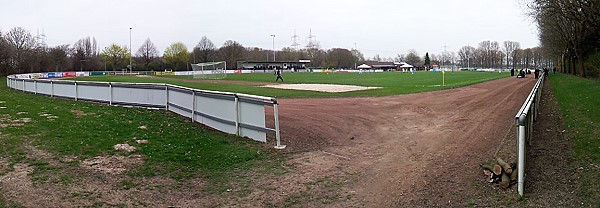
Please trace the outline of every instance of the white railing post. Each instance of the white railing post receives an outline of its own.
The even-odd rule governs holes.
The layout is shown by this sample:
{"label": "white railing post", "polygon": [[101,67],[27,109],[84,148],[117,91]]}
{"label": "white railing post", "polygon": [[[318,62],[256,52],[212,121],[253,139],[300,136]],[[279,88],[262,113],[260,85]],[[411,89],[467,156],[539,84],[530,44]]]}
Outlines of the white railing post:
{"label": "white railing post", "polygon": [[275,126],[276,136],[276,144],[275,148],[278,149],[283,149],[287,146],[285,145],[281,145],[280,138],[280,133],[278,115],[278,105],[277,101],[274,101],[273,105],[274,111]]}
{"label": "white railing post", "polygon": [[196,92],[194,91],[192,91],[192,105],[191,120],[193,122],[195,121],[195,117],[196,101]]}
{"label": "white railing post", "polygon": [[239,110],[239,98],[237,94],[234,95],[235,114],[235,121],[236,135],[239,136],[240,136],[240,131]]}
{"label": "white railing post", "polygon": [[523,197],[524,188],[524,184],[525,154],[525,126],[521,125],[519,127],[518,154],[518,165],[517,169],[518,173],[518,183],[517,181],[518,187],[518,194]]}
{"label": "white railing post", "polygon": [[113,97],[113,93],[112,84],[111,82],[107,83],[109,84],[109,98],[110,96],[109,101],[109,105],[112,105]]}
{"label": "white railing post", "polygon": [[23,82],[22,87],[23,85],[22,90],[24,93],[26,91],[25,88],[25,81],[23,78],[22,82],[22,84]]}
{"label": "white railing post", "polygon": [[75,80],[74,84],[75,88],[75,101],[79,100],[78,99],[78,90],[77,83]]}
{"label": "white railing post", "polygon": [[50,81],[51,85],[51,97],[55,96],[54,95],[54,85],[52,80]]}
{"label": "white railing post", "polygon": [[37,89],[37,80],[34,79],[34,89],[35,87],[34,91],[35,89],[34,94],[37,94],[38,90]]}
{"label": "white railing post", "polygon": [[168,86],[166,83],[165,86],[166,97],[165,104],[165,110],[169,111],[168,110],[169,96]]}

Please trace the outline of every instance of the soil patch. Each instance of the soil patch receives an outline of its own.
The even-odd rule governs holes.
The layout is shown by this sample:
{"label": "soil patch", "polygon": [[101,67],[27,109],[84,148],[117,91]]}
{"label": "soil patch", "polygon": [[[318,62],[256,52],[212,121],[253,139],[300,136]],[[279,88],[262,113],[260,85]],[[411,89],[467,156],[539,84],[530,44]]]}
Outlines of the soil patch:
{"label": "soil patch", "polygon": [[72,109],[71,112],[72,113],[76,115],[78,117],[80,117],[90,115],[96,115],[93,113],[89,114],[85,113],[84,112],[80,110]]}
{"label": "soil patch", "polygon": [[128,156],[114,156],[106,157],[100,156],[84,160],[79,165],[84,168],[109,174],[121,174],[125,172],[129,168],[143,164],[143,159],[141,155],[132,155]]}

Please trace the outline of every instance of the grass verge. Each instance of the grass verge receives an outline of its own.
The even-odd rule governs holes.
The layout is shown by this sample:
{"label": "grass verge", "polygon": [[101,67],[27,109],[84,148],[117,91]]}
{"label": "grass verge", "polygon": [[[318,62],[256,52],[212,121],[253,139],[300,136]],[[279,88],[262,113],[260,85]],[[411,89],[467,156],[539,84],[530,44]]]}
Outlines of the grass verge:
{"label": "grass verge", "polygon": [[[239,84],[207,82],[189,82],[190,76],[168,76],[168,78],[181,78],[181,80],[150,79],[145,77],[129,76],[80,77],[74,79],[88,81],[123,82],[165,83],[200,89],[242,93],[274,97],[347,97],[370,96],[383,96],[414,93],[460,87],[496,79],[508,77],[509,73],[465,72],[445,73],[445,86],[442,86],[442,73],[420,72],[413,74],[407,73],[387,72],[385,73],[366,73],[362,75],[355,73],[334,73],[330,74],[322,73],[288,73],[283,75],[286,84],[292,84],[306,83],[319,84],[337,84],[382,87],[378,89],[338,93],[331,93],[300,90],[286,90]],[[275,77],[270,73],[256,73],[254,74],[229,74],[226,80],[274,83]]]}
{"label": "grass verge", "polygon": [[[28,163],[36,168],[31,176],[43,180],[45,176],[56,174],[59,181],[68,184],[76,176],[63,174],[63,170],[50,165],[43,158],[31,159],[32,149],[39,149],[52,154],[52,159],[75,158],[79,161],[99,156],[103,156],[139,154],[144,160],[143,164],[127,171],[128,175],[136,177],[166,176],[177,180],[188,179],[199,176],[211,182],[217,187],[227,184],[233,178],[245,177],[243,173],[249,170],[270,173],[281,171],[282,157],[275,151],[249,139],[221,133],[167,111],[136,108],[113,107],[101,104],[74,101],[24,93],[6,87],[6,80],[3,76],[0,81],[0,162],[8,164],[0,169],[0,176],[9,172],[15,163]],[[115,144],[128,144],[137,148],[133,153],[113,150]],[[130,187],[132,183],[124,183],[123,187]],[[147,140],[147,143],[138,143],[137,140]],[[0,198],[0,203],[8,203]]]}
{"label": "grass verge", "polygon": [[600,81],[587,79],[561,74],[552,74],[549,79],[552,83],[552,90],[555,95],[563,114],[564,128],[574,143],[574,151],[575,165],[578,170],[578,196],[588,204],[593,204],[600,207],[600,173],[600,88]]}

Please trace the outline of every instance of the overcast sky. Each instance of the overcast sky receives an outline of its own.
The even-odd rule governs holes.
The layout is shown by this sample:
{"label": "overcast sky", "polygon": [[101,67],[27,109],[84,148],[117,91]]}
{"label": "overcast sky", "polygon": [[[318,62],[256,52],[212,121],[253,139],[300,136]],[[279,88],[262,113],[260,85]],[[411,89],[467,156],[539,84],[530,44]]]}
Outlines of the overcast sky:
{"label": "overcast sky", "polygon": [[161,53],[173,42],[182,41],[190,50],[206,35],[218,48],[227,40],[234,40],[246,47],[272,48],[271,34],[275,34],[275,49],[292,46],[292,37],[295,29],[301,48],[307,45],[310,28],[323,49],[336,47],[350,49],[355,46],[368,57],[378,54],[382,57],[394,57],[398,54],[406,54],[409,49],[416,49],[422,57],[427,52],[438,54],[447,46],[447,51],[457,51],[464,45],[476,46],[480,42],[486,40],[502,42],[506,40],[519,41],[522,48],[538,46],[537,29],[526,15],[520,0],[343,0],[336,1],[316,0],[289,1],[285,0],[202,0],[195,1],[173,0],[153,1],[131,0],[61,0],[0,0],[0,30],[4,33],[14,27],[23,27],[33,34],[45,32],[49,47],[64,44],[72,45],[79,39],[87,36],[96,37],[100,50],[112,43],[129,46],[129,28],[132,28],[132,42],[134,54],[146,38],[150,38]]}

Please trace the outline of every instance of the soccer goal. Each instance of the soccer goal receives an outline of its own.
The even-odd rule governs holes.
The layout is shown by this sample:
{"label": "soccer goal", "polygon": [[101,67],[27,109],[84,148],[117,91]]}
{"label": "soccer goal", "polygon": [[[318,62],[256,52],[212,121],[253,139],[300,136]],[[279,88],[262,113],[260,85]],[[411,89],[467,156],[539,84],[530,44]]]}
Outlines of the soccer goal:
{"label": "soccer goal", "polygon": [[191,64],[193,72],[193,78],[196,79],[225,79],[226,77],[226,64],[225,60],[220,62],[209,62],[203,63]]}

